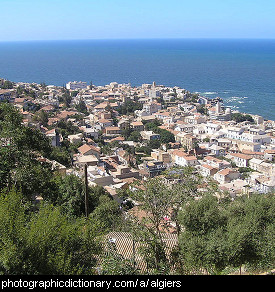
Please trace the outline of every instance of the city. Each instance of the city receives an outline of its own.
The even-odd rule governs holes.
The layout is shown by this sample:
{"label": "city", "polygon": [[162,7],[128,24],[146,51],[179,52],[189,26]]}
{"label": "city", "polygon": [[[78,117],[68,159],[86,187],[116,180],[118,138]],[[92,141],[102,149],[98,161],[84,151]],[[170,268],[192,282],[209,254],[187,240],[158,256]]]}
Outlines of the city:
{"label": "city", "polygon": [[[195,259],[198,247],[192,245],[190,237],[199,235],[190,233],[181,216],[189,210],[191,217],[199,212],[189,228],[197,228],[198,234],[204,231],[203,217],[216,205],[218,209],[226,202],[233,202],[243,198],[246,205],[250,197],[258,200],[273,199],[275,182],[274,170],[275,150],[274,122],[257,115],[242,113],[224,107],[222,99],[218,97],[211,99],[178,87],[168,87],[154,83],[136,87],[115,82],[102,86],[73,81],[61,86],[31,83],[17,83],[2,79],[0,92],[1,108],[0,113],[2,150],[1,183],[2,191],[19,185],[18,192],[22,191],[23,200],[29,200],[35,209],[53,203],[57,209],[61,206],[60,220],[81,220],[85,204],[85,215],[96,238],[103,236],[103,250],[113,257],[110,262],[100,253],[101,260],[108,262],[108,267],[97,260],[97,269],[89,261],[86,266],[96,274],[120,273],[127,266],[126,273],[152,273],[152,267],[159,273],[163,264],[167,274],[190,272],[178,267],[183,250],[178,253],[177,248],[187,246]],[[214,251],[216,259],[210,265],[196,270],[197,262],[191,267],[191,273],[208,273],[215,265],[214,272],[222,271],[229,265],[240,266],[240,273],[244,272],[243,261],[235,263],[235,256],[227,263],[226,256],[236,248],[240,254],[247,252],[234,243],[227,251],[227,230],[219,237],[225,250],[220,254]],[[212,228],[229,228],[220,214],[211,218],[215,223]],[[189,204],[198,209],[201,203],[205,211],[189,209]],[[151,249],[142,252],[145,242]],[[18,195],[11,194],[11,204]],[[211,240],[206,237],[205,245],[211,244]],[[111,262],[119,259],[118,267]],[[253,260],[253,256],[248,256],[248,262]],[[49,233],[53,236],[54,232],[46,229]],[[22,204],[21,209],[29,205]],[[150,264],[150,258],[156,263]],[[14,156],[10,162],[10,154]]]}
{"label": "city", "polygon": [[[257,115],[245,115],[249,118],[240,119],[241,114],[223,106],[221,98],[210,99],[177,87],[172,88],[162,85],[144,84],[139,87],[133,87],[129,84],[119,84],[115,82],[104,86],[89,85],[85,82],[68,82],[66,88],[36,84],[18,83],[16,89],[1,89],[0,99],[9,101],[19,109],[23,116],[25,125],[37,126],[49,139],[54,147],[60,147],[64,139],[79,147],[72,157],[70,168],[59,163],[60,171],[83,175],[84,164],[88,164],[88,184],[102,186],[115,198],[117,188],[127,187],[133,180],[141,180],[153,177],[172,166],[193,166],[199,174],[206,178],[212,178],[218,183],[220,188],[234,197],[255,192],[264,193],[274,192],[275,182],[274,169],[275,149],[274,122]],[[62,120],[73,124],[75,132],[65,137],[54,126]],[[64,91],[69,95],[69,103],[64,97]],[[24,91],[31,91],[33,95],[19,93]],[[157,133],[152,130],[157,129]]]}

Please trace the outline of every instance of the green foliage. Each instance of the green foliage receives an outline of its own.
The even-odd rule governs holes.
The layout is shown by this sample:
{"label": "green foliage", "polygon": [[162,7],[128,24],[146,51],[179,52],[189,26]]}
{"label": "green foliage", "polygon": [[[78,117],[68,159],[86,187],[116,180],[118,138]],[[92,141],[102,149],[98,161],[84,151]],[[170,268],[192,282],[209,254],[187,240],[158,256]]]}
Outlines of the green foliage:
{"label": "green foliage", "polygon": [[137,110],[141,110],[143,107],[143,105],[139,103],[135,102],[131,100],[127,100],[124,104],[120,105],[117,110],[120,115],[129,115],[134,113],[136,109]]}
{"label": "green foliage", "polygon": [[0,104],[0,139],[3,143],[0,147],[0,159],[3,163],[0,164],[0,188],[10,187],[13,185],[18,189],[20,189],[26,198],[31,199],[34,195],[43,194],[49,190],[48,182],[51,176],[50,165],[38,159],[40,155],[47,157],[51,152],[52,149],[47,138],[39,130],[21,125],[22,117],[15,108],[8,104]]}
{"label": "green foliage", "polygon": [[99,247],[96,243],[90,227],[82,218],[75,220],[70,220],[61,213],[59,209],[47,204],[42,204],[37,213],[29,213],[27,206],[22,203],[23,198],[21,194],[14,191],[1,193],[0,198],[0,274],[9,275],[15,274],[36,275],[49,274],[47,275],[86,274],[92,274],[94,265],[96,261],[94,255],[99,252]]}
{"label": "green foliage", "polygon": [[246,121],[248,121],[252,123],[254,123],[254,120],[251,115],[238,113],[233,113],[231,117],[231,119],[237,122],[238,123]]}
{"label": "green foliage", "polygon": [[66,108],[70,107],[70,105],[72,101],[72,96],[70,95],[70,91],[64,88],[62,96],[59,99],[59,101],[64,103],[64,104]]}
{"label": "green foliage", "polygon": [[148,146],[142,146],[140,147],[136,147],[136,152],[141,152],[147,155],[151,155],[152,150],[153,149]]}
{"label": "green foliage", "polygon": [[67,121],[63,119],[59,121],[58,122],[56,126],[56,130],[57,128],[61,133],[64,138],[67,138],[69,134],[70,135],[76,134],[80,132],[78,127],[73,125],[74,124],[70,121]]}
{"label": "green foliage", "polygon": [[0,80],[0,88],[5,89],[12,89],[14,85],[14,83],[8,80]]}
{"label": "green foliage", "polygon": [[105,233],[109,231],[118,230],[120,229],[122,222],[122,214],[118,203],[107,196],[106,195],[102,195],[98,197],[98,204],[90,214],[89,219],[91,223],[95,229],[99,234],[103,232]]}
{"label": "green foliage", "polygon": [[127,139],[127,140],[137,142],[141,142],[142,138],[140,132],[138,131],[132,131],[130,135]]}
{"label": "green foliage", "polygon": [[169,228],[163,218],[164,216],[169,215],[170,210],[169,210],[173,203],[173,193],[160,178],[157,177],[144,182],[142,189],[139,187],[130,193],[130,198],[140,203],[139,207],[146,215],[139,220],[134,216],[128,216],[127,226],[130,226],[136,240],[145,243],[138,249],[145,259],[149,268],[157,272],[163,272],[163,268],[167,273],[170,269],[170,263],[165,252],[166,244],[163,240],[162,233]]}
{"label": "green foliage", "polygon": [[239,268],[244,264],[252,270],[262,270],[274,268],[275,260],[275,250],[274,241],[271,239],[275,232],[274,226],[274,218],[273,214],[275,206],[274,196],[253,195],[251,198],[242,198],[237,200],[220,203],[212,196],[205,196],[200,200],[191,202],[184,208],[179,217],[184,229],[180,236],[180,252],[185,267],[189,267],[189,272],[207,271],[211,273],[220,273],[227,267]]}
{"label": "green foliage", "polygon": [[141,273],[136,269],[134,264],[133,261],[125,259],[120,256],[116,254],[112,254],[105,257],[104,258],[102,262],[100,275],[137,275]]}
{"label": "green foliage", "polygon": [[43,110],[36,112],[34,116],[33,115],[33,120],[37,122],[40,122],[43,126],[47,126],[48,122],[48,116],[47,112],[46,112]]}
{"label": "green foliage", "polygon": [[[84,197],[85,191],[84,184],[82,179],[74,175],[69,175],[61,176],[63,175],[58,175],[54,177],[52,183],[52,187],[51,191],[44,196],[45,200],[49,201],[56,206],[60,206],[62,212],[68,216],[73,217],[77,217],[85,215],[85,202]],[[94,187],[89,187],[88,192],[88,208],[90,213],[98,206],[99,202],[99,198],[102,196],[107,196],[105,190],[99,186]]]}
{"label": "green foliage", "polygon": [[204,115],[208,115],[208,111],[204,104],[203,104],[201,105],[200,105],[197,107],[197,111],[200,113]]}
{"label": "green foliage", "polygon": [[155,133],[160,135],[160,142],[163,144],[167,144],[170,142],[174,143],[175,142],[175,138],[174,134],[173,134],[167,130],[159,128],[159,127],[161,124],[157,119],[156,120],[152,122],[146,123],[145,127],[147,131],[148,130],[152,131]]}
{"label": "green foliage", "polygon": [[50,159],[58,162],[67,167],[71,167],[72,164],[71,151],[65,147],[53,147],[53,149],[50,155]]}
{"label": "green foliage", "polygon": [[88,112],[86,104],[82,98],[81,98],[79,102],[76,106],[77,111],[82,112],[80,113],[88,114]]}

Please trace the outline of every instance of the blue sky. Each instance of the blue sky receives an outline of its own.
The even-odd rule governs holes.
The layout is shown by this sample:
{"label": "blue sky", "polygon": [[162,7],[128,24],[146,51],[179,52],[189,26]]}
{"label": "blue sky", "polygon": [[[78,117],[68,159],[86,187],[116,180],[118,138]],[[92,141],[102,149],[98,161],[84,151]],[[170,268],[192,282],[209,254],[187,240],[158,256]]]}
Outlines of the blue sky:
{"label": "blue sky", "polygon": [[80,39],[161,38],[275,38],[275,0],[142,0],[0,0],[1,18],[0,41],[45,40]]}

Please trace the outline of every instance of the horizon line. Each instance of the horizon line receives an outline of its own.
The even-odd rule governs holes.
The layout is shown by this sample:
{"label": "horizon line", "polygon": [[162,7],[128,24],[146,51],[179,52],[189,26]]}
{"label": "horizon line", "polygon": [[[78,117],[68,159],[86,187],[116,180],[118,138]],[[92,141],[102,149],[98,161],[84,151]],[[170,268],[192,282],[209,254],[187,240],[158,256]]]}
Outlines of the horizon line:
{"label": "horizon line", "polygon": [[249,37],[144,37],[142,38],[104,38],[76,39],[36,39],[30,40],[32,39],[26,40],[0,40],[0,43],[4,43],[33,42],[43,42],[64,41],[96,41],[103,40],[101,41],[108,40],[275,40],[275,37],[273,38]]}

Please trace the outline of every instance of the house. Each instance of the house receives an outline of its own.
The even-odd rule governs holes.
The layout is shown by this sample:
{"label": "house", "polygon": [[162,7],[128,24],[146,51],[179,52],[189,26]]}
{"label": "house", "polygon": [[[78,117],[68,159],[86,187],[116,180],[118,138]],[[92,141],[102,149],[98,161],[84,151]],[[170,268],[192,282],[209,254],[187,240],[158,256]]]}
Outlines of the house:
{"label": "house", "polygon": [[160,161],[164,163],[164,164],[168,164],[171,163],[171,157],[169,153],[167,152],[165,152],[161,150],[153,150],[151,153],[151,157],[155,159],[156,161]]}
{"label": "house", "polygon": [[15,105],[21,106],[25,106],[24,105],[27,101],[27,99],[23,97],[24,98],[17,97],[19,98],[15,98],[14,101]]}
{"label": "house", "polygon": [[224,190],[222,191],[227,191],[231,196],[232,197],[236,197],[237,195],[241,195],[248,194],[249,190],[249,187],[247,181],[239,179],[235,179],[237,180],[233,180],[230,182],[220,185],[220,189]]}
{"label": "house", "polygon": [[209,149],[213,155],[220,157],[218,156],[224,156],[225,154],[225,149],[222,147],[215,144],[212,144],[209,148]]}
{"label": "house", "polygon": [[82,127],[82,129],[86,137],[89,138],[98,139],[99,133],[98,133],[100,129],[100,126],[97,127],[99,127],[98,129],[95,125],[94,127]]}
{"label": "house", "polygon": [[89,166],[88,165],[87,170],[88,181],[91,186],[99,185],[104,187],[105,186],[113,185],[114,184],[114,180],[113,176],[108,174],[102,167],[96,166]]}
{"label": "house", "polygon": [[140,131],[138,132],[143,131],[144,131],[144,126],[142,122],[140,121],[135,121],[130,124],[131,128],[135,131]]}
{"label": "house", "polygon": [[236,141],[237,146],[240,152],[249,151],[256,152],[260,152],[261,150],[261,144],[259,143],[252,142],[240,141]]}
{"label": "house", "polygon": [[118,124],[117,124],[120,129],[127,129],[130,125],[130,123],[129,119],[125,118],[121,118],[120,120],[119,118]]}
{"label": "house", "polygon": [[162,107],[160,103],[154,102],[151,102],[143,104],[143,110],[146,112],[150,115],[152,115],[152,114],[157,112],[162,109],[160,108]]}
{"label": "house", "polygon": [[68,139],[70,142],[70,143],[74,144],[82,142],[83,136],[83,134],[81,133],[77,133],[79,134],[69,135],[68,134]]}
{"label": "house", "polygon": [[264,159],[265,157],[265,153],[263,152],[258,152],[246,150],[243,150],[242,153],[247,155],[251,157],[251,158]]}
{"label": "house", "polygon": [[195,127],[195,126],[191,124],[181,123],[177,122],[177,124],[174,129],[175,131],[187,133],[193,133],[193,131]]}
{"label": "house", "polygon": [[153,161],[144,161],[142,165],[140,165],[140,174],[142,178],[147,178],[156,176],[161,174],[167,167],[162,161],[155,161],[151,160]]}
{"label": "house", "polygon": [[39,109],[41,110],[38,111],[44,111],[48,113],[54,111],[55,110],[54,106],[50,105],[47,105],[45,106]]}
{"label": "house", "polygon": [[0,89],[0,101],[6,100],[10,100],[11,96],[11,92],[10,90]]}
{"label": "house", "polygon": [[227,138],[236,140],[240,140],[240,136],[244,131],[245,129],[244,128],[236,127],[229,127],[225,130],[225,134]]}
{"label": "house", "polygon": [[265,150],[264,153],[264,159],[267,160],[271,161],[274,160],[275,156],[275,150]]}
{"label": "house", "polygon": [[214,134],[221,129],[221,126],[219,124],[211,123],[207,123],[205,126],[205,133],[210,135]]}
{"label": "house", "polygon": [[251,156],[240,153],[232,153],[229,155],[233,158],[231,158],[236,165],[236,166],[241,167],[248,167],[249,165],[249,161],[251,158]]}
{"label": "house", "polygon": [[[196,137],[194,137],[194,136],[190,134],[185,134],[187,135],[181,135],[180,137],[178,136],[179,138],[179,142],[181,143],[182,147],[186,148],[188,151],[194,148],[195,144],[196,140],[197,141]],[[179,135],[181,133],[177,134]]]}
{"label": "house", "polygon": [[105,135],[107,136],[111,136],[120,135],[121,133],[121,129],[118,127],[113,126],[109,127],[106,127],[104,130]]}
{"label": "house", "polygon": [[172,157],[175,164],[181,166],[193,166],[197,165],[198,162],[196,157],[195,156],[191,156],[184,152],[185,151],[179,150],[174,150],[172,153]]}
{"label": "house", "polygon": [[255,158],[251,158],[253,159],[250,159],[249,163],[249,167],[254,170],[256,171],[260,171],[260,165],[263,161],[263,160]]}
{"label": "house", "polygon": [[124,165],[117,165],[116,170],[110,174],[115,178],[120,179],[131,178],[135,178],[139,179],[140,177],[139,171],[133,170],[135,169],[130,169],[128,166]]}
{"label": "house", "polygon": [[83,156],[78,156],[77,159],[76,164],[81,167],[83,167],[85,165],[91,166],[95,166],[98,165],[99,160],[98,159],[95,155],[81,155]]}
{"label": "house", "polygon": [[101,151],[100,152],[100,148],[92,145],[85,144],[83,145],[78,148],[78,152],[82,155],[86,156],[88,155],[92,155],[96,156],[97,159],[99,159]]}
{"label": "house", "polygon": [[273,193],[274,195],[275,189],[275,176],[270,176],[272,177],[261,177],[257,179],[257,181],[256,190],[261,193]]}
{"label": "house", "polygon": [[217,140],[217,145],[224,148],[230,148],[231,144],[232,146],[232,141],[228,139],[220,138],[218,139]]}
{"label": "house", "polygon": [[239,178],[240,177],[240,173],[237,171],[231,168],[226,168],[219,171],[214,175],[214,179],[220,183],[221,184],[223,184]]}
{"label": "house", "polygon": [[187,124],[195,124],[193,125],[198,124],[205,123],[206,121],[206,117],[198,113],[194,113],[196,114],[190,115],[185,117],[184,120]]}
{"label": "house", "polygon": [[216,174],[218,170],[218,169],[210,165],[206,164],[202,164],[200,167],[199,171],[201,175],[205,177],[214,176],[214,174]]}
{"label": "house", "polygon": [[113,120],[109,119],[99,119],[98,122],[99,125],[104,128],[107,127],[111,127],[113,124]]}
{"label": "house", "polygon": [[104,102],[100,103],[94,107],[94,110],[97,112],[105,112],[110,106],[109,102]]}
{"label": "house", "polygon": [[160,135],[158,134],[153,133],[153,131],[141,131],[140,133],[142,137],[142,139],[147,140],[155,140],[160,139]]}
{"label": "house", "polygon": [[215,168],[219,169],[219,170],[230,167],[231,166],[230,162],[223,160],[217,158],[212,156],[207,156],[203,159],[203,163],[206,164],[210,165]]}

